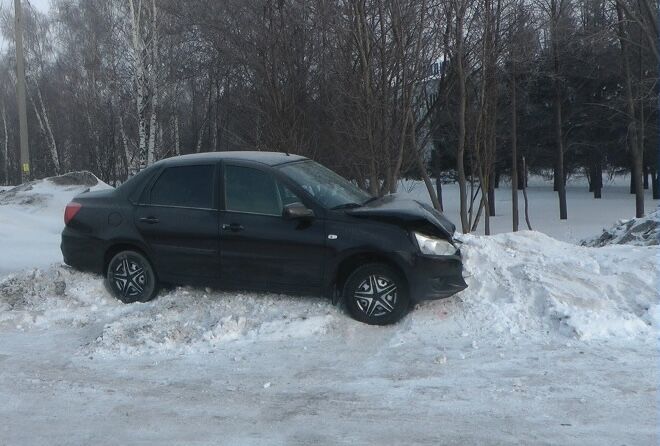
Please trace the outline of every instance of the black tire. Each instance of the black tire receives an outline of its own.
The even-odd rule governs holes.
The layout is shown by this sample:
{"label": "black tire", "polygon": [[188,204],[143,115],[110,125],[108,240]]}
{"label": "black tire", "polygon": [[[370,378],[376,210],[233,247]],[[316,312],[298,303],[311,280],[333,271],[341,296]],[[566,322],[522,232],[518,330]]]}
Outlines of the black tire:
{"label": "black tire", "polygon": [[138,252],[130,250],[126,250],[118,253],[109,262],[106,274],[106,285],[113,295],[124,303],[145,302],[152,300],[157,294],[159,286],[155,273],[151,264],[144,255]]}
{"label": "black tire", "polygon": [[343,294],[345,304],[354,319],[372,325],[386,325],[396,323],[408,312],[410,305],[407,283],[399,273],[388,265],[379,263],[371,263],[359,267],[349,276],[344,285]]}

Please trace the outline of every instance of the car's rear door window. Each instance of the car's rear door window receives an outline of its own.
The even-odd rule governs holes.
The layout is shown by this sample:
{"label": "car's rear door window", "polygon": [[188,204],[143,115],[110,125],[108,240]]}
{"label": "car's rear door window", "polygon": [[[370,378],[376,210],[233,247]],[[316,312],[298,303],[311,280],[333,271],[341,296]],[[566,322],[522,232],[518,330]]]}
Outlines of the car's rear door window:
{"label": "car's rear door window", "polygon": [[156,205],[213,209],[213,189],[214,165],[195,165],[193,166],[183,166],[166,168],[160,175],[151,189],[150,198],[150,204]]}
{"label": "car's rear door window", "polygon": [[243,212],[270,215],[281,215],[283,207],[282,199],[275,178],[267,172],[261,170],[248,167],[231,165],[226,165],[224,170],[225,186],[225,206],[227,211]]}

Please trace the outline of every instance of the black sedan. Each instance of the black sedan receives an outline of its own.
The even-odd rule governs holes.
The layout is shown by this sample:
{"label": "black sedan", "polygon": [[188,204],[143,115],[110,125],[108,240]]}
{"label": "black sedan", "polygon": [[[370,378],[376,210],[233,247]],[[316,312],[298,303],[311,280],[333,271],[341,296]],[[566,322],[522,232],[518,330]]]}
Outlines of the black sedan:
{"label": "black sedan", "polygon": [[353,317],[362,322],[381,325],[393,323],[400,319],[415,301],[447,297],[467,288],[462,276],[461,254],[452,238],[455,228],[443,215],[425,204],[393,195],[373,197],[322,165],[300,156],[266,152],[222,152],[180,156],[158,162],[136,175],[115,190],[82,193],[66,206],[61,248],[65,262],[73,267],[104,274],[110,289],[122,302],[148,301],[154,298],[161,283],[217,286],[226,289],[243,289],[300,294],[324,294],[336,302],[343,301]]}

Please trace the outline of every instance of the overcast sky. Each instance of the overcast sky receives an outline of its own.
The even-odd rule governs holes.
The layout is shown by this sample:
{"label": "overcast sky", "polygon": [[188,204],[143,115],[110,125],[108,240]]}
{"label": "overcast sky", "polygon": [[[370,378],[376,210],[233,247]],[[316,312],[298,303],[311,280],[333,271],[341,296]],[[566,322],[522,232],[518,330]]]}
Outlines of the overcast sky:
{"label": "overcast sky", "polygon": [[49,7],[50,3],[50,0],[31,0],[30,3],[36,8],[43,11],[47,11]]}
{"label": "overcast sky", "polygon": [[[50,0],[20,0],[25,4],[30,4],[37,9],[43,12],[47,12],[49,10]],[[11,11],[13,11],[14,5],[14,0],[0,0],[0,5],[3,9],[7,8],[11,8]],[[0,51],[3,51],[6,47],[7,41],[6,43],[1,35],[0,38]]]}
{"label": "overcast sky", "polygon": [[[49,8],[50,0],[20,0],[25,4],[30,3],[34,7],[43,12],[47,12]],[[0,0],[0,4],[4,7],[9,7],[13,8],[14,0]]]}

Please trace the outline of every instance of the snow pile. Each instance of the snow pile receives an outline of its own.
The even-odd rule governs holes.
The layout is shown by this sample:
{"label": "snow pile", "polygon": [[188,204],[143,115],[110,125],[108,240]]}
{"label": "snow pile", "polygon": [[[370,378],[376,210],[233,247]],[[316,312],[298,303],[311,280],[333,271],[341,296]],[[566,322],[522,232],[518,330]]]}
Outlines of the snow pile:
{"label": "snow pile", "polygon": [[99,323],[130,310],[128,307],[124,308],[107,292],[100,277],[74,271],[67,267],[52,267],[46,270],[34,270],[10,275],[0,281],[0,326],[13,325],[20,329],[33,328],[47,329],[59,326],[68,326],[83,327],[93,323]]}
{"label": "snow pile", "polygon": [[25,183],[15,187],[0,190],[0,206],[13,205],[41,205],[46,206],[54,201],[59,203],[65,198],[67,203],[74,196],[87,190],[93,190],[109,188],[110,186],[100,180],[93,174],[87,171],[72,172],[59,176],[46,178],[42,180],[37,180]]}
{"label": "snow pile", "polygon": [[0,192],[0,261],[0,276],[26,268],[45,267],[53,263],[61,261],[61,253],[59,248],[60,234],[64,226],[63,217],[65,205],[75,196],[88,190],[106,189],[111,187],[88,172],[73,172],[65,175],[29,182]]}
{"label": "snow pile", "polygon": [[656,210],[645,217],[625,220],[621,220],[614,226],[609,229],[603,230],[602,234],[598,237],[583,240],[581,243],[583,246],[600,247],[615,244],[625,244],[641,246],[660,245],[660,210]]}
{"label": "snow pile", "polygon": [[146,352],[174,352],[179,353],[206,352],[229,342],[247,341],[252,342],[277,341],[294,338],[303,338],[326,334],[336,319],[338,310],[325,300],[267,294],[249,294],[218,292],[204,292],[200,290],[180,288],[159,296],[158,301],[137,305],[136,310],[106,324],[89,347],[90,351],[99,354],[116,354],[131,355]]}
{"label": "snow pile", "polygon": [[0,327],[14,327],[20,329],[49,329],[59,327],[89,327],[95,334],[86,347],[86,352],[96,354],[134,354],[162,352],[185,353],[208,350],[230,341],[275,341],[292,338],[302,338],[326,333],[336,320],[344,316],[325,299],[264,294],[248,294],[223,292],[185,287],[162,291],[154,302],[124,305],[108,293],[100,276],[75,271],[67,267],[53,267],[45,271],[36,270],[10,276],[0,281]]}
{"label": "snow pile", "polygon": [[486,237],[462,236],[468,288],[454,299],[427,303],[412,315],[413,332],[434,331],[434,325],[443,324],[452,332],[460,332],[463,336],[480,337],[532,336],[555,333],[584,340],[616,338],[652,338],[660,329],[657,262],[660,251],[657,247],[623,247],[615,246],[597,249],[576,246],[558,241],[537,232],[527,231]]}

